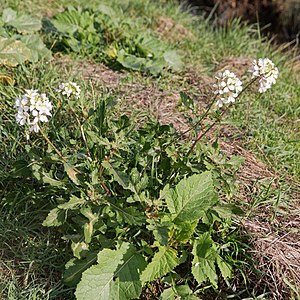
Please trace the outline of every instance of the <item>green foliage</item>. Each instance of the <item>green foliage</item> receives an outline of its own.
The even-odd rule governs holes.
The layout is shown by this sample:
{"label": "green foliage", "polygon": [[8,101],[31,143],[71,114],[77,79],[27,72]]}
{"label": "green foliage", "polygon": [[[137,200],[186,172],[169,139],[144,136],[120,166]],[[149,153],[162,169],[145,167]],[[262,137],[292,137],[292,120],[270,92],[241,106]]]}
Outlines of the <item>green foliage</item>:
{"label": "green foliage", "polygon": [[146,268],[143,272],[141,276],[141,281],[144,283],[158,279],[164,276],[173,270],[179,263],[178,257],[178,253],[173,249],[167,246],[160,246],[158,250],[153,257],[152,261],[148,264]]}
{"label": "green foliage", "polygon": [[198,220],[202,217],[204,212],[210,207],[217,203],[217,198],[214,192],[212,177],[210,172],[204,172],[201,174],[196,174],[184,179],[180,181],[174,190],[169,190],[165,195],[165,197],[168,208],[172,215],[172,221],[177,225],[189,221],[194,222],[192,221]]}
{"label": "green foliage", "polygon": [[[150,118],[137,127],[134,119],[118,113],[115,98],[102,95],[94,108],[82,107],[80,102],[73,104],[80,107],[78,119],[84,120],[81,131],[65,117],[69,110],[68,104],[61,108],[53,120],[55,127],[62,129],[48,132],[48,136],[64,155],[59,155],[51,144],[44,150],[43,159],[39,159],[41,154],[33,145],[25,147],[26,155],[14,164],[13,174],[18,178],[32,177],[35,181],[35,187],[43,192],[45,198],[52,199],[53,207],[42,224],[47,227],[58,227],[71,246],[73,256],[66,265],[63,280],[66,285],[76,288],[76,299],[132,299],[139,298],[143,290],[154,281],[162,281],[172,279],[172,288],[161,295],[162,299],[176,297],[182,295],[192,300],[198,293],[196,282],[200,285],[210,284],[216,289],[220,280],[228,282],[231,276],[230,260],[222,253],[222,246],[230,236],[231,218],[235,209],[219,202],[218,193],[224,184],[232,180],[228,170],[236,171],[237,161],[227,164],[214,158],[218,153],[218,147],[199,145],[195,152],[186,155],[190,145],[182,140],[172,125],[163,125]],[[222,230],[222,241],[217,235]],[[76,146],[76,151],[69,150]]]}
{"label": "green foliage", "polygon": [[124,16],[119,16],[112,7],[102,4],[95,9],[86,9],[70,7],[65,11],[54,16],[46,28],[46,32],[52,33],[53,42],[55,41],[57,49],[77,53],[81,55],[91,57],[98,61],[102,61],[112,65],[117,65],[124,68],[138,71],[147,72],[157,75],[167,69],[172,69],[176,71],[181,71],[183,64],[180,57],[175,50],[171,50],[161,41],[150,35],[145,32],[139,32],[132,22],[128,22]]}
{"label": "green foliage", "polygon": [[0,65],[12,66],[14,67],[25,62],[36,62],[42,59],[49,60],[51,59],[51,51],[47,49],[47,48],[38,32],[41,30],[42,26],[41,20],[31,16],[23,14],[19,14],[10,8],[8,8],[3,11],[2,18],[0,21]]}

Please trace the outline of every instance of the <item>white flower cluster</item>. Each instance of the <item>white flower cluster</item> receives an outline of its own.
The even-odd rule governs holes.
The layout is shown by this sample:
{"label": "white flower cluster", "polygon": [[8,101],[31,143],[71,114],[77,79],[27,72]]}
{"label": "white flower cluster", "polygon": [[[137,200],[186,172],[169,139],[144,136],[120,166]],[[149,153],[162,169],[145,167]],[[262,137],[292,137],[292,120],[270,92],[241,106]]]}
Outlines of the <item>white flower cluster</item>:
{"label": "white flower cluster", "polygon": [[235,99],[242,90],[242,83],[236,75],[228,70],[226,70],[222,73],[223,72],[219,72],[215,78],[218,80],[217,84],[212,85],[216,88],[214,94],[218,96],[216,104],[220,107],[221,107],[225,104],[231,103],[235,102]]}
{"label": "white flower cluster", "polygon": [[251,69],[248,71],[252,73],[252,77],[259,77],[259,92],[262,93],[269,89],[272,85],[276,83],[276,79],[278,78],[278,69],[270,59],[266,58],[261,58],[253,61],[253,65]]}
{"label": "white flower cluster", "polygon": [[78,85],[74,82],[69,82],[65,83],[62,83],[60,84],[58,89],[56,90],[59,92],[63,95],[66,95],[69,99],[71,95],[74,95],[76,99],[79,99],[81,91],[80,86]]}
{"label": "white flower cluster", "polygon": [[17,109],[17,113],[15,114],[16,122],[21,125],[25,125],[26,124],[30,126],[28,130],[36,132],[40,131],[39,122],[48,122],[48,116],[52,116],[50,112],[52,108],[52,104],[51,103],[45,94],[41,94],[36,90],[31,89],[29,90],[25,90],[25,94],[17,97],[15,103],[14,107]]}

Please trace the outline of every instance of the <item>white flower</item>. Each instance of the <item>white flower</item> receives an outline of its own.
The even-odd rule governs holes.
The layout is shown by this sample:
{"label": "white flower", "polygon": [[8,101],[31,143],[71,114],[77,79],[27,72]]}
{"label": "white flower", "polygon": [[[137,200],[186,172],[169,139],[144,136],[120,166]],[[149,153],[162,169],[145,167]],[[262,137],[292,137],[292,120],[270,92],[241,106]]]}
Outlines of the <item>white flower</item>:
{"label": "white flower", "polygon": [[216,104],[220,107],[221,107],[225,104],[231,103],[235,102],[235,100],[240,92],[242,91],[242,83],[236,75],[228,70],[226,70],[223,72],[224,73],[220,72],[215,77],[217,80],[217,84],[212,85],[217,89],[213,93],[218,96]]}
{"label": "white flower", "polygon": [[77,100],[80,96],[81,91],[80,86],[73,82],[68,82],[66,83],[62,83],[60,84],[58,89],[56,90],[59,92],[63,95],[66,95],[69,99],[71,95],[74,95]]}
{"label": "white flower", "polygon": [[252,73],[252,78],[257,77],[259,77],[259,92],[262,93],[266,91],[267,89],[271,88],[272,85],[276,83],[276,79],[278,78],[278,69],[270,59],[266,58],[261,58],[253,61],[253,65],[251,69],[248,71]]}
{"label": "white flower", "polygon": [[39,122],[48,122],[48,116],[52,116],[51,115],[52,104],[47,97],[46,94],[41,94],[36,90],[25,90],[25,94],[21,96],[17,96],[14,107],[17,109],[17,113],[15,114],[16,122],[21,125],[30,125],[29,130],[31,131],[38,132],[40,129]]}

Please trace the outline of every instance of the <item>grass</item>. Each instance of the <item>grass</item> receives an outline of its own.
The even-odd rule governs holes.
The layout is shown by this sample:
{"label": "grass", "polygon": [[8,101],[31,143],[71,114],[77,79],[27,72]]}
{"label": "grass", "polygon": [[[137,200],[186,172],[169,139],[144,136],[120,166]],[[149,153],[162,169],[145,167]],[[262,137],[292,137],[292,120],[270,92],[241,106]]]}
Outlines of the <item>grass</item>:
{"label": "grass", "polygon": [[[260,57],[270,57],[279,68],[280,76],[277,83],[271,91],[252,99],[246,96],[242,96],[241,103],[233,107],[223,122],[234,134],[233,138],[246,149],[250,150],[274,172],[277,182],[277,187],[263,184],[259,186],[260,193],[252,192],[249,197],[251,201],[248,208],[249,216],[257,214],[257,207],[271,206],[271,215],[266,216],[273,221],[284,212],[280,209],[285,205],[289,208],[292,198],[297,197],[300,175],[300,142],[299,138],[300,94],[299,73],[292,69],[293,54],[276,50],[267,39],[260,36],[256,26],[242,25],[235,19],[227,28],[216,28],[208,21],[201,17],[193,17],[187,12],[183,12],[174,1],[145,1],[131,0],[123,1],[113,0],[111,4],[132,26],[133,30],[146,31],[161,39],[167,44],[172,44],[182,55],[186,68],[181,74],[167,74],[157,77],[126,72],[122,74],[118,88],[114,90],[108,85],[109,92],[121,99],[120,110],[131,111],[131,104],[137,114],[145,111],[145,107],[132,102],[129,95],[138,102],[145,95],[143,89],[134,93],[132,86],[138,84],[150,92],[152,96],[158,95],[156,101],[152,102],[152,114],[158,115],[157,106],[165,94],[158,91],[173,95],[185,90],[201,103],[203,77],[212,77],[217,70],[229,67],[233,61],[248,61]],[[56,87],[60,81],[73,79],[85,86],[91,83],[82,79],[82,74],[75,74],[67,68],[62,68],[55,58],[51,64],[42,63],[20,66],[14,69],[1,67],[1,71],[11,73],[16,83],[16,87],[0,85],[0,95],[3,100],[0,104],[1,177],[0,190],[2,200],[1,205],[0,216],[0,299],[72,299],[72,290],[59,283],[65,262],[70,258],[69,247],[60,237],[59,232],[42,228],[41,223],[52,205],[44,200],[45,190],[35,191],[35,184],[30,178],[19,180],[13,162],[26,156],[26,142],[23,138],[21,130],[15,125],[13,104],[15,96],[23,89],[33,87],[51,93],[52,87]],[[4,0],[0,5],[0,10],[10,7],[40,16],[56,13],[69,4],[80,4],[80,1],[50,1],[34,0],[30,1]],[[161,16],[171,18],[171,29],[164,31],[156,31],[160,24],[158,20]],[[95,100],[107,91],[105,84],[94,84]],[[188,38],[176,31],[176,23],[181,25],[191,34]],[[197,75],[192,84],[186,80],[189,72]],[[83,59],[71,55],[71,64]],[[42,140],[37,138],[35,143],[42,149]],[[97,1],[89,1],[88,6],[97,5]],[[288,177],[294,183],[286,182]],[[89,64],[97,64],[91,60]]]}

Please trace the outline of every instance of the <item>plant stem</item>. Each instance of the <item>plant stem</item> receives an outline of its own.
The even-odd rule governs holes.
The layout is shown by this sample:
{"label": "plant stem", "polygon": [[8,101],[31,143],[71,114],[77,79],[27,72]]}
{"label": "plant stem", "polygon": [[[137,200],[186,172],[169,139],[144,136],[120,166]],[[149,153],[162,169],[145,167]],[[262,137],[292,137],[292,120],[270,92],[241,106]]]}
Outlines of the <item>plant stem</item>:
{"label": "plant stem", "polygon": [[193,129],[200,124],[201,124],[201,123],[203,120],[208,114],[210,110],[215,102],[217,97],[216,98],[216,94],[212,101],[208,106],[206,111],[205,112],[194,126],[195,127],[192,127],[182,133],[181,134],[182,137],[184,135]]}
{"label": "plant stem", "polygon": [[69,163],[67,161],[61,153],[54,145],[46,135],[42,129],[40,127],[40,131],[44,138],[47,142],[54,150],[65,163]]}
{"label": "plant stem", "polygon": [[[189,156],[199,141],[204,136],[216,125],[217,121],[215,121],[201,134],[199,133],[198,137],[195,139],[190,149],[187,154],[187,156]],[[256,77],[250,81],[245,87],[238,95],[236,98],[236,100],[242,95],[244,91],[248,89],[259,77]],[[227,112],[230,106],[228,106],[223,111],[222,110],[221,117]],[[204,115],[206,116],[208,113],[210,109],[210,108],[214,102],[213,100],[212,103]],[[204,118],[201,118],[201,122],[203,119]],[[185,134],[186,132],[182,133]],[[215,96],[215,98],[214,101],[216,98]]]}

